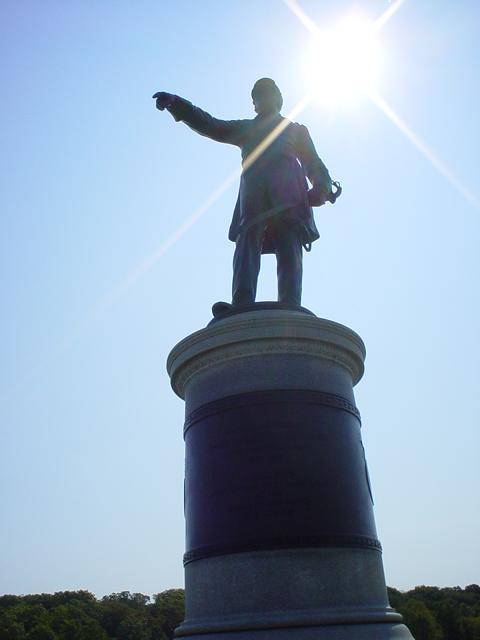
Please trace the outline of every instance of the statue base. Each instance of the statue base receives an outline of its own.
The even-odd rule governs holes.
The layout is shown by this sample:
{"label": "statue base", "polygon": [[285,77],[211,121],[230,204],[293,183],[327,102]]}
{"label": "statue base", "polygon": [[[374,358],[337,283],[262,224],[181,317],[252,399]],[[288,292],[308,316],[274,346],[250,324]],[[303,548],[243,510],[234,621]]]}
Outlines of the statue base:
{"label": "statue base", "polygon": [[300,306],[294,306],[284,303],[272,301],[257,302],[246,305],[235,305],[221,301],[216,303],[212,307],[212,313],[214,317],[210,322],[209,326],[218,321],[238,314],[256,311],[277,310],[301,312],[308,314],[315,317],[314,313],[304,307]]}
{"label": "statue base", "polygon": [[375,529],[372,497],[360,431],[360,418],[352,390],[363,374],[365,351],[360,337],[342,324],[316,318],[309,310],[281,308],[278,303],[257,303],[251,311],[232,310],[226,317],[215,317],[208,327],[185,338],[171,352],[167,365],[174,391],[186,401],[185,440],[186,453],[185,486],[186,545],[185,564],[186,617],[175,633],[185,640],[273,640],[284,638],[303,640],[413,640],[400,615],[389,607],[380,546]]}

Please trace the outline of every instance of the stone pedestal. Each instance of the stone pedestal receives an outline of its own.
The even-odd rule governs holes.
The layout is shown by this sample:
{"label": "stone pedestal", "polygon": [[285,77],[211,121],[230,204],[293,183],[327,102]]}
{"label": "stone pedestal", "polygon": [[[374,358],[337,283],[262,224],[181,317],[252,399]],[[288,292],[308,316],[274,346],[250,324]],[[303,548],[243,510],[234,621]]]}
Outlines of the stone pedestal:
{"label": "stone pedestal", "polygon": [[412,638],[400,615],[389,607],[383,570],[381,548],[375,528],[370,487],[353,387],[362,376],[365,351],[361,337],[342,325],[298,311],[275,309],[247,312],[222,319],[182,340],[171,352],[167,365],[173,389],[186,402],[185,439],[186,452],[185,491],[186,544],[185,562],[186,618],[175,633],[185,640],[275,640],[280,638],[302,640],[404,640]]}

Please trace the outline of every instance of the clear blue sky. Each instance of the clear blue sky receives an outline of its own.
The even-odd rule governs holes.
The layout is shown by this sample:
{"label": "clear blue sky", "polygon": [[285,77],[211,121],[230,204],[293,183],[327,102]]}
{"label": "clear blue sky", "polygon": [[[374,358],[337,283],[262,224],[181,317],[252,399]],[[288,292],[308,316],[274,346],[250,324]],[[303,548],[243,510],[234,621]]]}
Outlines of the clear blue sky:
{"label": "clear blue sky", "polygon": [[[182,443],[183,402],[171,392],[164,360],[176,342],[209,322],[211,303],[229,298],[233,247],[226,235],[237,192],[235,183],[167,251],[164,243],[239,164],[238,149],[203,139],[155,108],[151,95],[159,89],[179,93],[221,118],[253,117],[249,91],[257,77],[273,76],[282,90],[287,114],[308,88],[300,70],[310,34],[282,0],[222,1],[66,1],[3,0],[0,10],[1,101],[0,106],[1,296],[0,593],[24,593],[85,588],[99,595],[125,589],[149,594],[183,584]],[[356,389],[388,584],[405,590],[418,584],[461,585],[479,581],[479,433],[478,400],[479,338],[479,209],[421,153],[376,104],[365,98],[331,111],[314,100],[296,119],[308,126],[321,157],[345,189],[336,206],[324,206],[315,213],[321,237],[305,260],[304,305],[320,316],[346,324],[362,336],[367,346],[366,374]],[[474,0],[406,1],[379,33],[383,67],[377,91],[471,194],[478,199],[480,5]],[[352,8],[351,1],[302,0],[304,11],[325,28]],[[275,294],[274,259],[264,260],[258,299],[272,299]],[[364,0],[354,5],[373,20],[391,6],[384,0]],[[318,75],[324,67],[335,61],[318,61]]]}

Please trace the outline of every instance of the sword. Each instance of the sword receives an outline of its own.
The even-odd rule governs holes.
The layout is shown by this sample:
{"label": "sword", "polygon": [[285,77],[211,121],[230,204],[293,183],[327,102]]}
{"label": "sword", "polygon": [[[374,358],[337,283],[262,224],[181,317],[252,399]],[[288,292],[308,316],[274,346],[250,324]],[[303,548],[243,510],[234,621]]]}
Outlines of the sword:
{"label": "sword", "polygon": [[337,181],[332,181],[332,185],[335,189],[327,199],[331,204],[335,204],[336,200],[340,196],[342,192],[342,188],[339,182]]}

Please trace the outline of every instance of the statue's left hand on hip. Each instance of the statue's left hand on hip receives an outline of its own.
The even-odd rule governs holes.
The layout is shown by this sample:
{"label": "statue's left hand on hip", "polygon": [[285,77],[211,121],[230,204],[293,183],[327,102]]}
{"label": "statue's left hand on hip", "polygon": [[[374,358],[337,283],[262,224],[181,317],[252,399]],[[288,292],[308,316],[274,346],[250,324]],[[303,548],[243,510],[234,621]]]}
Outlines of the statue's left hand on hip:
{"label": "statue's left hand on hip", "polygon": [[313,185],[312,189],[309,190],[307,194],[309,203],[312,207],[322,206],[329,199],[330,193],[323,188],[318,185]]}

